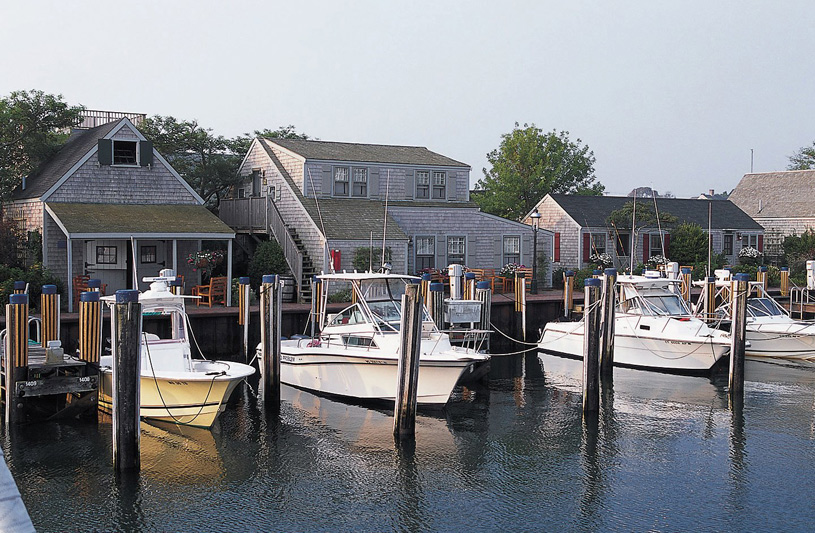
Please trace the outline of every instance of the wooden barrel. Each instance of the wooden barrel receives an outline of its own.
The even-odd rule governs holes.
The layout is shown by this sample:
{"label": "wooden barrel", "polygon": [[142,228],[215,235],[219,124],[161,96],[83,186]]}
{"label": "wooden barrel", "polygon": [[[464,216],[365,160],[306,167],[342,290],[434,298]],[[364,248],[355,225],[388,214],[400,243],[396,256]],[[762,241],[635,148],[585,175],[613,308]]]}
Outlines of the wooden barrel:
{"label": "wooden barrel", "polygon": [[283,302],[287,302],[288,303],[296,301],[295,295],[296,287],[294,278],[291,276],[282,276],[279,278],[283,281],[282,298]]}

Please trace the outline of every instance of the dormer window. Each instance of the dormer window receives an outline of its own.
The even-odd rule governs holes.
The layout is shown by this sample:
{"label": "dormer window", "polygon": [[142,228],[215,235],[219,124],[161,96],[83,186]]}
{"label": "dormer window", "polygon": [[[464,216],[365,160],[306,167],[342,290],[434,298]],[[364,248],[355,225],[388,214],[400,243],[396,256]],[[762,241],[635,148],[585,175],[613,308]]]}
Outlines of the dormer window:
{"label": "dormer window", "polygon": [[334,167],[334,190],[333,192],[334,196],[349,196],[349,171],[348,167]]}
{"label": "dormer window", "polygon": [[100,165],[133,166],[139,166],[144,167],[153,164],[153,149],[151,141],[139,140],[98,139],[98,146],[97,157]]}
{"label": "dormer window", "polygon": [[366,168],[353,168],[352,196],[357,197],[367,197],[368,174]]}
{"label": "dormer window", "polygon": [[416,199],[428,199],[430,192],[430,171],[416,171]]}
{"label": "dormer window", "polygon": [[135,141],[113,140],[113,165],[137,165],[137,142]]}
{"label": "dormer window", "polygon": [[440,171],[433,171],[433,180],[432,199],[446,199],[446,172]]}

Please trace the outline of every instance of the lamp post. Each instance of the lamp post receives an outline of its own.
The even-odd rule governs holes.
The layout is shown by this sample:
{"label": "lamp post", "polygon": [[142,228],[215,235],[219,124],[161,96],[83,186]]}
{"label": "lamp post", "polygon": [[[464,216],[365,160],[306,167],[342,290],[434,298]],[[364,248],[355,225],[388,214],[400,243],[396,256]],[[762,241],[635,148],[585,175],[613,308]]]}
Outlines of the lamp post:
{"label": "lamp post", "polygon": [[542,215],[538,211],[536,207],[530,217],[532,218],[533,236],[533,255],[532,278],[531,294],[537,294],[538,292],[537,259],[538,261],[537,252],[537,234],[539,227],[539,222]]}

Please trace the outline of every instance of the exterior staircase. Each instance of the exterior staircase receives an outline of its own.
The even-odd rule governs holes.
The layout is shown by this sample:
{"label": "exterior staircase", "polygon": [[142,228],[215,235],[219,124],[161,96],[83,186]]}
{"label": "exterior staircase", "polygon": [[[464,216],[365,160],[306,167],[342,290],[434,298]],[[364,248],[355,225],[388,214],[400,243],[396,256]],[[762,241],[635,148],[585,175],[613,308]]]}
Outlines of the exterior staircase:
{"label": "exterior staircase", "polygon": [[302,240],[298,235],[296,229],[287,225],[287,230],[302,257],[302,272],[301,279],[297,280],[298,288],[298,302],[305,303],[310,303],[312,300],[312,283],[313,276],[317,274],[317,270],[312,261],[305,248]]}

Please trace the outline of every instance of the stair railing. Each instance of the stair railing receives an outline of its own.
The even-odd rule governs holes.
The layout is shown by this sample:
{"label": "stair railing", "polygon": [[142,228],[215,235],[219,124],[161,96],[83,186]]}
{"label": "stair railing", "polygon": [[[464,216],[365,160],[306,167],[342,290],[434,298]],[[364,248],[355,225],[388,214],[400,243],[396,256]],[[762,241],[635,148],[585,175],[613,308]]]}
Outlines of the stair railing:
{"label": "stair railing", "polygon": [[[280,244],[283,249],[285,259],[296,281],[298,288],[302,284],[303,268],[303,254],[298,248],[293,238],[289,232],[277,207],[267,195],[266,200],[266,215],[267,225],[270,232]],[[298,289],[298,296],[300,292]]]}

